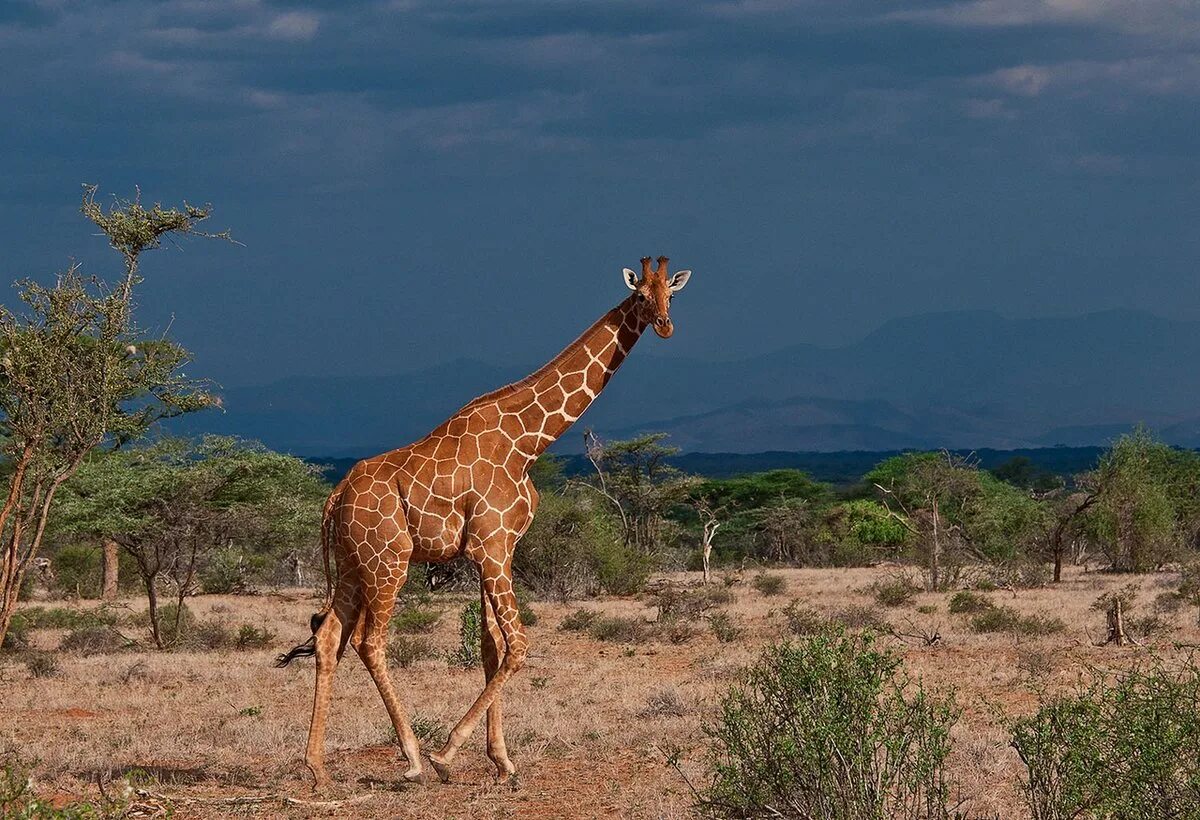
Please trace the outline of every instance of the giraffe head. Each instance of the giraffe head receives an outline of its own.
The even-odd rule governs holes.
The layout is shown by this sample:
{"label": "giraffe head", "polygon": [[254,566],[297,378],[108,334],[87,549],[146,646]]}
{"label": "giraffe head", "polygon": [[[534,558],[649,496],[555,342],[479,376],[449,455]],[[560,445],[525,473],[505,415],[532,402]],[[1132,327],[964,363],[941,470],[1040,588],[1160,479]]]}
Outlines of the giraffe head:
{"label": "giraffe head", "polygon": [[657,258],[658,268],[653,268],[650,257],[641,258],[642,274],[640,280],[634,271],[628,268],[622,269],[626,284],[633,292],[637,310],[644,321],[653,326],[656,333],[662,338],[669,338],[673,333],[673,325],[669,315],[670,302],[675,293],[683,289],[691,275],[691,270],[678,271],[672,276],[668,275],[668,257],[662,256]]}

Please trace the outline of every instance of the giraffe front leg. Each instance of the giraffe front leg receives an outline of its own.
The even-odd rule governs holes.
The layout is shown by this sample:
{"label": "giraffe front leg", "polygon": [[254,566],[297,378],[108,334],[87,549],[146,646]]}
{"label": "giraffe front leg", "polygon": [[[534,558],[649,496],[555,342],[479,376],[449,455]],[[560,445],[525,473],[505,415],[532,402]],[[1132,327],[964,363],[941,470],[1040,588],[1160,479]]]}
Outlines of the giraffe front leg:
{"label": "giraffe front leg", "polygon": [[[528,643],[519,618],[517,603],[511,578],[511,549],[505,543],[502,560],[496,553],[481,562],[481,574],[484,598],[489,602],[496,617],[504,643],[504,655],[495,672],[487,682],[482,692],[454,728],[440,751],[430,755],[430,759],[442,782],[449,781],[450,767],[460,747],[472,733],[484,714],[496,700],[505,682],[523,666],[528,650]],[[502,759],[512,766],[505,751]],[[495,726],[499,729],[499,709]],[[494,750],[489,741],[489,753]],[[498,749],[503,750],[502,738]],[[497,761],[498,769],[503,765]]]}
{"label": "giraffe front leg", "polygon": [[[483,626],[481,631],[482,657],[485,675],[485,683],[491,681],[501,664],[505,645],[504,636],[485,589],[481,585],[481,611]],[[516,770],[508,755],[503,730],[501,694],[499,692],[487,709],[487,755],[497,769],[497,781],[509,780],[515,782]]]}

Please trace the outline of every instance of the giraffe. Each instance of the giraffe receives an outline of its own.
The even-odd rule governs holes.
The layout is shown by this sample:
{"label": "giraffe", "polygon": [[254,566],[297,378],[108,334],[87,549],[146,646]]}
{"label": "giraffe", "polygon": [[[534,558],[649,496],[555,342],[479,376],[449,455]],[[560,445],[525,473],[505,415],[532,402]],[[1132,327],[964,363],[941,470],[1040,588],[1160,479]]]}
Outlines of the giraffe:
{"label": "giraffe", "polygon": [[[605,386],[648,326],[664,339],[674,334],[669,309],[672,296],[683,288],[692,273],[686,270],[669,275],[667,257],[658,257],[656,269],[648,257],[641,259],[641,277],[627,267],[622,273],[631,294],[540,369],[525,378],[471,401],[422,439],[410,445],[357,463],[335,487],[324,506],[322,539],[327,601],[312,619],[313,638],[278,658],[281,667],[297,657],[316,655],[316,680],[312,715],[305,759],[318,791],[331,783],[324,764],[324,739],[334,673],[348,643],[356,650],[374,681],[397,734],[408,766],[402,777],[409,781],[426,783],[419,747],[403,704],[391,682],[385,657],[388,626],[397,594],[406,581],[410,562],[447,562],[463,554],[479,569],[485,687],[450,733],[441,750],[427,755],[440,780],[447,783],[457,751],[487,713],[486,750],[499,779],[515,779],[516,769],[507,753],[502,727],[501,688],[523,666],[529,644],[519,617],[512,576],[513,549],[532,521],[539,497],[528,476],[529,467],[585,410]],[[330,549],[336,561],[336,583],[330,569]]]}

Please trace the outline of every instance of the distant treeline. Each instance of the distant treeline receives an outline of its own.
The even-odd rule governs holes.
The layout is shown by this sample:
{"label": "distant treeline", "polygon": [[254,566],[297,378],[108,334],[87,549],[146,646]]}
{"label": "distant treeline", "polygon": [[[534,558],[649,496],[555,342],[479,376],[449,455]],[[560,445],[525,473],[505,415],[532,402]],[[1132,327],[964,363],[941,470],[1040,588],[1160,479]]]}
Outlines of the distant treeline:
{"label": "distant treeline", "polygon": [[[801,470],[817,481],[845,487],[857,482],[878,464],[902,453],[895,450],[885,451],[796,452],[776,451],[749,454],[735,453],[683,453],[666,458],[668,463],[685,473],[719,479],[779,469]],[[982,470],[992,470],[1018,457],[1027,458],[1034,468],[1060,476],[1070,476],[1096,468],[1103,447],[1064,447],[1045,448],[952,450],[952,454],[970,459]],[[358,459],[350,458],[309,458],[310,462],[320,467],[326,478],[332,482],[339,481]],[[583,454],[562,455],[564,474],[572,476],[590,473],[593,469]]]}

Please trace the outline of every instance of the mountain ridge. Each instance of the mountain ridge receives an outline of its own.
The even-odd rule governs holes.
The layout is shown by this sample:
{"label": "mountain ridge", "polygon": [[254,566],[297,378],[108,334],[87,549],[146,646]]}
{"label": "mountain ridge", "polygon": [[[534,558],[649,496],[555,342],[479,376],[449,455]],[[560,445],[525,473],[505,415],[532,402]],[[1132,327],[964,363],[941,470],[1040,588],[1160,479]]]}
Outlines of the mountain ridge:
{"label": "mountain ridge", "polygon": [[[949,311],[893,319],[855,342],[827,348],[806,342],[727,362],[657,355],[643,342],[577,425],[613,438],[648,430],[669,432],[680,447],[695,452],[886,450],[922,446],[1017,448],[1058,444],[1101,445],[1116,432],[1144,422],[1175,443],[1192,447],[1200,438],[1200,322],[1169,319],[1139,310],[1116,309],[1067,317],[1007,318],[993,311]],[[183,421],[178,430],[237,434],[304,455],[344,456],[387,450],[419,438],[472,398],[522,377],[538,366],[461,359],[377,376],[298,376],[227,390],[224,414],[203,413]],[[581,446],[573,430],[555,448],[568,452]]]}

